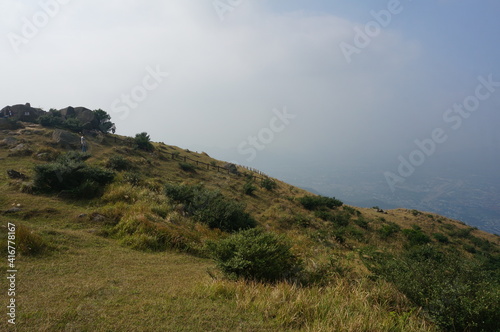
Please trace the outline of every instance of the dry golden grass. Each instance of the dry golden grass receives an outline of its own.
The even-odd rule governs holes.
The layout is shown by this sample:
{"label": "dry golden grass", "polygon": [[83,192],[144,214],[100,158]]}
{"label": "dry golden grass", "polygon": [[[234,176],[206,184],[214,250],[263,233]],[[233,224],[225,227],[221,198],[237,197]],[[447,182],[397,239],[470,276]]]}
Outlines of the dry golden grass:
{"label": "dry golden grass", "polygon": [[264,315],[264,319],[275,322],[278,330],[289,331],[415,331],[437,331],[434,327],[423,320],[419,312],[413,311],[407,300],[390,285],[384,282],[373,283],[365,279],[349,281],[345,279],[334,279],[330,285],[323,287],[301,287],[287,283],[281,283],[274,285],[267,285],[256,283],[215,280],[202,286],[199,292],[215,300],[233,301],[240,312],[254,311]]}

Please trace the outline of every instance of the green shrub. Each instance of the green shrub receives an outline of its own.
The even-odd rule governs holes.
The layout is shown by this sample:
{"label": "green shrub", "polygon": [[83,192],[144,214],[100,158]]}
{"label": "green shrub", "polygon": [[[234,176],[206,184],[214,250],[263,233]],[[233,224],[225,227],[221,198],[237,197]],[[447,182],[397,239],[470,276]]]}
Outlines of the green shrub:
{"label": "green shrub", "polygon": [[400,226],[393,222],[389,222],[386,224],[382,225],[382,226],[378,231],[378,232],[383,239],[386,239],[392,235],[400,231],[401,230]]}
{"label": "green shrub", "polygon": [[183,204],[187,204],[193,201],[194,196],[199,187],[195,186],[182,185],[170,184],[165,184],[165,195],[173,200]]}
{"label": "green shrub", "polygon": [[124,182],[131,184],[133,186],[140,186],[143,182],[142,176],[140,174],[133,172],[126,172],[128,173],[124,173],[123,176]]}
{"label": "green shrub", "polygon": [[440,233],[434,233],[433,236],[436,240],[442,243],[449,243],[449,239],[444,234]]}
{"label": "green shrub", "polygon": [[322,219],[326,221],[329,221],[335,224],[340,227],[341,226],[346,226],[349,224],[350,220],[350,216],[348,213],[344,212],[339,212],[333,213],[326,210],[316,210],[314,213],[315,216]]}
{"label": "green shrub", "polygon": [[294,278],[302,269],[301,263],[297,257],[291,252],[291,244],[284,237],[271,233],[267,233],[257,229],[253,229],[240,232],[218,242],[210,242],[207,244],[208,248],[215,260],[217,265],[228,278],[235,279],[242,278],[248,280],[267,282],[275,282],[281,280]]}
{"label": "green shrub", "polygon": [[53,193],[59,193],[63,192],[69,196],[85,198],[91,198],[101,194],[103,186],[113,181],[114,177],[114,173],[107,170],[85,164],[83,160],[87,158],[87,154],[82,154],[71,152],[60,157],[56,162],[35,166],[34,188],[36,192]]}
{"label": "green shrub", "polygon": [[405,229],[401,232],[407,237],[410,246],[419,245],[425,244],[431,242],[431,241],[430,237],[425,234],[418,225],[414,225],[413,224],[412,229]]}
{"label": "green shrub", "polygon": [[278,185],[277,184],[273,179],[267,178],[263,178],[261,182],[261,187],[269,191],[272,191],[276,189]]}
{"label": "green shrub", "polygon": [[435,323],[445,331],[497,331],[500,318],[500,284],[498,278],[498,269],[491,271],[481,264],[465,258],[456,253],[442,252],[430,245],[412,247],[406,252],[396,257],[384,255],[373,257],[370,262],[365,262],[371,271],[396,285],[415,305],[423,307]]}
{"label": "green shrub", "polygon": [[133,168],[133,164],[130,160],[118,155],[113,155],[115,156],[110,157],[106,163],[106,167],[112,169],[112,170],[121,171],[129,170]]}
{"label": "green shrub", "polygon": [[365,229],[369,229],[369,221],[368,221],[362,217],[358,217],[358,219],[354,220],[354,223],[360,227],[361,228]]}
{"label": "green shrub", "polygon": [[181,169],[182,170],[186,172],[195,172],[196,168],[193,164],[188,163],[184,162],[179,162],[179,166]]}
{"label": "green shrub", "polygon": [[168,184],[165,188],[165,193],[168,197],[177,202],[185,205],[185,210],[197,220],[208,225],[211,228],[217,228],[228,232],[232,232],[252,228],[256,226],[256,222],[249,214],[245,212],[242,204],[235,201],[226,199],[220,192],[208,190],[201,186],[175,185]]}
{"label": "green shrub", "polygon": [[146,151],[153,151],[154,147],[151,142],[150,137],[146,132],[136,134],[134,140],[135,144],[137,148]]}
{"label": "green shrub", "polygon": [[55,113],[56,112],[50,112],[44,115],[43,115],[38,118],[38,123],[45,127],[62,127],[63,123],[63,120],[59,112]]}
{"label": "green shrub", "polygon": [[69,118],[63,122],[62,127],[66,129],[68,129],[75,132],[79,132],[83,130],[84,129],[80,121],[76,118]]}
{"label": "green shrub", "polygon": [[97,109],[97,110],[92,111],[94,115],[95,119],[95,125],[90,129],[95,129],[99,130],[104,133],[108,133],[115,124],[110,121],[111,119],[110,115],[106,112],[101,109]]}
{"label": "green shrub", "polygon": [[299,197],[299,201],[303,206],[303,207],[309,210],[313,210],[324,207],[332,209],[339,207],[343,205],[343,202],[334,198],[332,198],[321,196],[305,196],[300,198]]}
{"label": "green shrub", "polygon": [[257,189],[253,184],[253,181],[248,181],[244,184],[243,189],[243,191],[245,195],[247,195],[252,196]]}

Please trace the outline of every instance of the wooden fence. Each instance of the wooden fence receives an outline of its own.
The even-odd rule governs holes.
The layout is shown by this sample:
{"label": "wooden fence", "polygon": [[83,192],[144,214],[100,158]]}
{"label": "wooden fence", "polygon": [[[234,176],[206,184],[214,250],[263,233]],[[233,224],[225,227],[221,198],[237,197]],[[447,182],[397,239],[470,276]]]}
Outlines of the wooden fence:
{"label": "wooden fence", "polygon": [[[171,155],[172,160],[177,160],[185,162],[189,161],[195,163],[197,166],[205,168],[205,166],[207,170],[211,170],[219,172],[224,172],[228,174],[232,174],[237,175],[237,174],[232,173],[230,169],[222,166],[210,164],[194,159],[190,158],[187,156],[182,156],[177,152],[172,152],[174,153],[166,152]],[[256,169],[251,167],[234,164],[238,168],[246,170],[256,174],[249,174],[255,179],[259,179],[261,180],[269,178],[266,174]]]}

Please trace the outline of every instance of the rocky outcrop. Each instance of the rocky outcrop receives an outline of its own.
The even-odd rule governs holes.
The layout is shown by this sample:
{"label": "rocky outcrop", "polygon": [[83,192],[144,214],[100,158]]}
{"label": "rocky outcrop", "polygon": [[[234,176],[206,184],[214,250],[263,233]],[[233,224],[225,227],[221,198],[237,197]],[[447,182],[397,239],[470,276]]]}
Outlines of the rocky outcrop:
{"label": "rocky outcrop", "polygon": [[46,112],[40,109],[31,107],[29,103],[25,104],[21,104],[10,106],[3,108],[0,112],[0,117],[7,117],[18,121],[31,122],[35,122],[40,116],[45,114]]}
{"label": "rocky outcrop", "polygon": [[53,132],[52,138],[53,142],[67,149],[75,149],[80,147],[80,137],[77,135],[68,131],[58,129]]}
{"label": "rocky outcrop", "polygon": [[232,163],[228,163],[224,165],[223,168],[227,170],[231,173],[236,175],[240,173],[239,172],[236,165]]}
{"label": "rocky outcrop", "polygon": [[84,107],[73,107],[69,106],[69,107],[59,110],[63,119],[74,118],[78,119],[84,128],[90,128],[95,127],[97,120],[95,116],[93,111]]}

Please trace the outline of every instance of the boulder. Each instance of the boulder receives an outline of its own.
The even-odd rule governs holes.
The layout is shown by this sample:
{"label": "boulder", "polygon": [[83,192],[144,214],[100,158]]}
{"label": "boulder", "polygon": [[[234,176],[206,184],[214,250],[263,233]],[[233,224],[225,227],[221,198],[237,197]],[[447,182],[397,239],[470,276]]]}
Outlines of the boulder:
{"label": "boulder", "polygon": [[74,118],[78,119],[84,128],[91,128],[95,125],[97,121],[93,112],[93,111],[84,107],[73,107],[69,106],[69,107],[59,110],[63,119]]}
{"label": "boulder", "polygon": [[5,146],[12,147],[18,144],[18,139],[17,139],[13,137],[8,137],[0,141],[0,146]]}
{"label": "boulder", "polygon": [[239,174],[239,172],[236,165],[231,163],[228,163],[226,164],[222,167],[230,172],[230,173],[235,174]]}
{"label": "boulder", "polygon": [[56,143],[67,149],[75,149],[80,147],[81,146],[80,137],[77,135],[68,131],[58,129],[53,132],[52,136],[52,140]]}
{"label": "boulder", "polygon": [[17,145],[13,148],[9,149],[10,152],[9,152],[8,156],[13,157],[29,156],[32,155],[33,152],[27,144],[24,144],[22,143]]}
{"label": "boulder", "polygon": [[8,177],[12,179],[17,179],[26,180],[28,177],[24,174],[16,171],[12,169],[8,170],[7,171]]}
{"label": "boulder", "polygon": [[3,108],[0,112],[0,116],[4,117],[8,117],[18,121],[31,122],[36,122],[37,118],[47,112],[40,109],[31,107],[29,103],[26,104],[21,104],[10,106]]}

